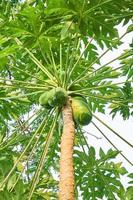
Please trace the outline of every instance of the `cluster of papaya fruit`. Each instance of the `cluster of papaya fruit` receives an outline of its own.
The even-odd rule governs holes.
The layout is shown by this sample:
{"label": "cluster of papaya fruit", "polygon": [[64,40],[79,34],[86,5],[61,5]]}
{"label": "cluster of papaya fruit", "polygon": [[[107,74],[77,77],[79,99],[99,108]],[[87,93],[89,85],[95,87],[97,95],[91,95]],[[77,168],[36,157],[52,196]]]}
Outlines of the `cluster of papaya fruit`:
{"label": "cluster of papaya fruit", "polygon": [[[49,109],[54,108],[52,107],[60,106],[60,107],[65,105],[67,101],[68,96],[66,91],[62,88],[60,87],[56,87],[58,88],[54,88],[49,91],[44,92],[40,97],[39,100],[40,105],[44,106]],[[86,125],[90,123],[92,118],[92,115],[88,107],[86,99],[81,96],[75,96],[73,97],[72,98],[72,108],[74,120],[77,123],[82,125]]]}

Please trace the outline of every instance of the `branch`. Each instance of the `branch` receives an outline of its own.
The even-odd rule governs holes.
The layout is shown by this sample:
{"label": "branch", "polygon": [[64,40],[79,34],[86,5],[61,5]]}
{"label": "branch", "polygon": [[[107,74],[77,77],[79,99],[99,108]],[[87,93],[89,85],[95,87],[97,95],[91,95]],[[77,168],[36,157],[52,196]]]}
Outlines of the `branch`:
{"label": "branch", "polygon": [[0,80],[6,81],[10,81],[11,83],[15,83],[14,82],[19,84],[23,84],[35,86],[40,86],[44,87],[44,84],[39,84],[28,82],[17,80],[13,79],[15,80],[13,80],[2,78],[0,76]]}
{"label": "branch", "polygon": [[112,84],[106,84],[92,87],[94,86],[91,87],[85,88],[84,88],[80,90],[76,90],[68,92],[71,93],[69,94],[76,92],[74,93],[78,92],[87,91],[88,90],[99,89],[103,88],[116,86],[121,84],[128,83],[132,83],[132,79],[131,81],[125,81]]}
{"label": "branch", "polygon": [[23,46],[22,42],[17,38],[15,38],[16,43],[20,46],[24,48],[26,52],[30,55],[31,60],[43,71],[45,75],[47,75],[52,81],[53,79],[54,78],[46,68],[47,67],[44,67],[40,61],[32,54],[34,53],[31,53],[29,49]]}
{"label": "branch", "polygon": [[97,139],[103,139],[101,137],[97,137],[97,136],[85,130],[83,130],[83,132],[88,134],[96,138]]}
{"label": "branch", "polygon": [[29,194],[28,200],[31,200],[33,194],[36,186],[39,180],[39,177],[44,164],[44,162],[46,158],[48,151],[51,141],[54,131],[55,126],[58,118],[58,113],[57,111],[55,118],[54,118],[52,123],[51,128],[48,134],[45,145],[44,146],[44,150],[43,148],[42,154],[40,160],[38,164],[38,166],[35,173],[32,184],[30,189]]}
{"label": "branch", "polygon": [[116,135],[127,144],[131,147],[133,148],[133,145],[129,142],[126,140],[114,130],[108,125],[100,119],[95,115],[93,114],[94,117],[106,127],[112,132]]}
{"label": "branch", "polygon": [[70,78],[75,68],[81,59],[83,55],[87,49],[89,45],[90,45],[94,38],[94,35],[85,47],[83,51],[78,59],[72,68],[69,74],[69,76]]}
{"label": "branch", "polygon": [[122,153],[121,152],[109,139],[101,130],[94,122],[90,122],[97,128],[97,130],[101,131],[100,132],[112,146],[118,151],[119,151],[119,152],[124,159],[131,165],[133,166],[133,163]]}
{"label": "branch", "polygon": [[26,94],[16,96],[6,97],[0,97],[0,100],[4,100],[17,99],[29,96],[36,94],[43,93],[41,92],[45,90],[43,90],[41,91],[33,92]]}
{"label": "branch", "polygon": [[23,70],[17,67],[13,66],[12,67],[12,68],[17,69],[17,70],[22,72],[28,75],[29,76],[34,78],[42,82],[47,83],[46,81],[39,78],[38,77],[31,74],[30,73]]}

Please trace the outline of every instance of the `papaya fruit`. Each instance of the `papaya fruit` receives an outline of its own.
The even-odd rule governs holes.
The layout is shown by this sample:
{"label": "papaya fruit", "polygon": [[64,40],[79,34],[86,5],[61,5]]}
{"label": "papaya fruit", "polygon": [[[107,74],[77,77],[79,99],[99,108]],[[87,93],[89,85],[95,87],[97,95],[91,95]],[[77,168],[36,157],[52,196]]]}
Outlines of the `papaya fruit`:
{"label": "papaya fruit", "polygon": [[86,99],[80,96],[76,96],[78,97],[73,97],[72,100],[72,105],[73,115],[75,122],[80,124],[83,125],[88,125],[90,123],[92,119],[92,115],[90,111],[89,110]]}
{"label": "papaya fruit", "polygon": [[82,89],[81,88],[81,86],[77,84],[73,85],[69,88],[70,91],[74,91]]}
{"label": "papaya fruit", "polygon": [[65,105],[65,104],[67,100],[67,92],[62,88],[59,87],[52,89],[50,92],[49,105],[53,107],[57,106],[61,106]]}
{"label": "papaya fruit", "polygon": [[41,95],[39,99],[39,104],[46,107],[46,108],[50,109],[51,107],[48,102],[49,94],[49,92],[47,91],[42,94]]}
{"label": "papaya fruit", "polygon": [[67,99],[67,93],[63,88],[59,87],[55,88],[54,88],[49,91],[44,92],[40,97],[39,100],[40,105],[42,105],[49,109],[57,106],[62,106],[66,103]]}

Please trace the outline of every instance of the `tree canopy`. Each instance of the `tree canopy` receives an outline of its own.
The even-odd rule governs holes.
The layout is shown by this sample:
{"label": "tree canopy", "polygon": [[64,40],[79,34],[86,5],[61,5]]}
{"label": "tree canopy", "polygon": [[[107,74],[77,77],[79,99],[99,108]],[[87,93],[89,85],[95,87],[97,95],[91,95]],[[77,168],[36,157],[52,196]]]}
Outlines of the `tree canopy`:
{"label": "tree canopy", "polygon": [[[94,117],[124,141],[132,148],[133,145],[108,125],[99,119],[95,112],[105,113],[106,109],[111,109],[110,114],[114,117],[119,114],[126,120],[133,115],[133,92],[132,88],[133,62],[132,58],[133,54],[132,44],[120,55],[102,65],[101,58],[110,51],[120,48],[124,36],[132,32],[133,28],[132,24],[133,4],[132,0],[83,0],[30,0],[28,1],[2,0],[0,4],[0,152],[1,156],[0,161],[0,199],[5,200],[11,199],[16,200],[23,198],[25,200],[57,199],[58,191],[58,178],[55,178],[59,170],[60,146],[60,139],[63,127],[62,115],[60,106],[50,109],[51,110],[39,105],[39,98],[41,94],[54,88],[59,87],[64,88],[71,97],[83,96],[86,100],[91,113]],[[95,149],[88,142],[84,134],[83,126],[76,124],[76,133],[74,155],[75,177],[76,186],[75,191],[76,199],[81,196],[83,200],[90,199],[94,200],[106,198],[110,199],[133,200],[132,180],[129,182],[129,186],[126,189],[121,182],[121,176],[125,175],[133,179],[133,173],[129,174],[123,166],[121,162],[117,163],[113,160],[119,153],[132,165],[133,165],[110,140],[92,120],[93,124],[114,148],[105,153],[101,147],[97,155]],[[127,26],[126,32],[122,35],[118,34],[118,26]],[[113,63],[116,59],[119,63],[119,67],[115,67]],[[99,50],[103,52],[99,55]]]}

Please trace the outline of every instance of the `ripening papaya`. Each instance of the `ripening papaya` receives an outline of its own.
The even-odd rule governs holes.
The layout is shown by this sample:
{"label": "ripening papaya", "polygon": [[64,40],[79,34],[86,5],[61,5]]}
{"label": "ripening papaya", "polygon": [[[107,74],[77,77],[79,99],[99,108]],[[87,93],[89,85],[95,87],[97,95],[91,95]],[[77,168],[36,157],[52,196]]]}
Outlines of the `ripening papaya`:
{"label": "ripening papaya", "polygon": [[39,100],[40,105],[42,105],[46,107],[47,108],[52,108],[58,106],[62,106],[66,103],[67,99],[67,93],[63,88],[57,87],[58,88],[54,88],[49,91],[44,92],[40,97]]}
{"label": "ripening papaya", "polygon": [[73,97],[72,100],[72,105],[73,115],[75,122],[80,124],[83,125],[87,125],[91,122],[92,118],[92,116],[91,112],[90,112],[87,104],[86,99],[80,96],[76,96],[78,97]]}

